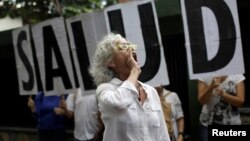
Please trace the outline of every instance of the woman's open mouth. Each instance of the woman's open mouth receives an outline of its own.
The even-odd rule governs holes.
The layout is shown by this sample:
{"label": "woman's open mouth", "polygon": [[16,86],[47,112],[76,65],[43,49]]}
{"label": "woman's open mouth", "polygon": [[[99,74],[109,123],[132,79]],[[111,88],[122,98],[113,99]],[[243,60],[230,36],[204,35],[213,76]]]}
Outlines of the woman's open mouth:
{"label": "woman's open mouth", "polygon": [[132,54],[134,59],[135,59],[136,63],[137,61],[137,55],[134,51]]}

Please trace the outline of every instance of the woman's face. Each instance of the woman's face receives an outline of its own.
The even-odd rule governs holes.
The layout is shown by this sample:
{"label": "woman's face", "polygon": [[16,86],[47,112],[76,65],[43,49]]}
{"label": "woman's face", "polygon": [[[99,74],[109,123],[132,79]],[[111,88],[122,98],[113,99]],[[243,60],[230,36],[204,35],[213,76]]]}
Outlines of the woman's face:
{"label": "woman's face", "polygon": [[130,43],[124,39],[125,40],[122,40],[118,41],[115,47],[115,53],[112,59],[112,62],[113,64],[111,68],[112,68],[120,79],[123,80],[127,79],[130,73],[130,69],[127,63],[128,57],[129,57],[129,53],[128,49],[131,48],[135,49],[133,48],[137,47],[135,45]]}

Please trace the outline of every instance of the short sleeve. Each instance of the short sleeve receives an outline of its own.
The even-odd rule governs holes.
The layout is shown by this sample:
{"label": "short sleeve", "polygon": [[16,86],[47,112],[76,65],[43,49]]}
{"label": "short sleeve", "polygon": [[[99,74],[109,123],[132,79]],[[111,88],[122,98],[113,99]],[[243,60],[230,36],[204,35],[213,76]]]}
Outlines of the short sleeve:
{"label": "short sleeve", "polygon": [[76,94],[69,94],[66,100],[67,108],[68,110],[74,112],[75,103],[75,99],[74,101],[75,97],[74,99],[75,95]]}

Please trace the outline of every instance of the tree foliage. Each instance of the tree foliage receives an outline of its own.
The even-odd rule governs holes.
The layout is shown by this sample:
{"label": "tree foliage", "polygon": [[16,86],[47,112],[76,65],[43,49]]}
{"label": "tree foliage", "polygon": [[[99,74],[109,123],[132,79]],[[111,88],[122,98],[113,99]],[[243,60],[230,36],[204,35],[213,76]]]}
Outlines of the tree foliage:
{"label": "tree foliage", "polygon": [[21,17],[23,20],[24,24],[32,24],[51,18],[59,16],[69,17],[77,15],[81,13],[86,13],[91,12],[102,9],[106,6],[108,6],[117,3],[117,0],[0,0],[0,18],[4,18],[4,17],[8,16],[12,18]]}

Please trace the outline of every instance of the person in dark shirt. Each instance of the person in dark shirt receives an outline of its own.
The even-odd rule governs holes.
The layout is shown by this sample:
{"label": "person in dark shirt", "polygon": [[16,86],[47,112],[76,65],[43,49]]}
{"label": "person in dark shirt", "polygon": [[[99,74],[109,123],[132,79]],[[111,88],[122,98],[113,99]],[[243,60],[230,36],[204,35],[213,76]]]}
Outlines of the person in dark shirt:
{"label": "person in dark shirt", "polygon": [[45,96],[43,92],[39,92],[35,98],[35,102],[30,96],[27,104],[31,111],[33,115],[37,120],[37,124],[38,136],[39,141],[65,141],[65,131],[64,112],[60,107],[60,102],[61,98],[65,98],[65,96]]}

